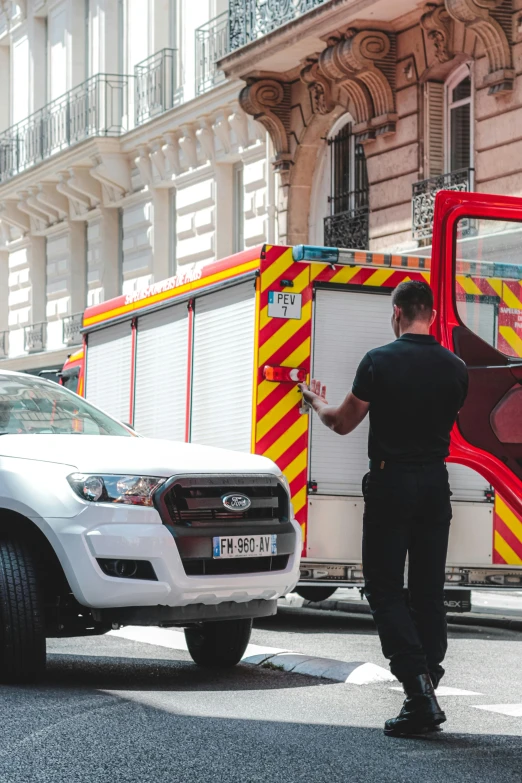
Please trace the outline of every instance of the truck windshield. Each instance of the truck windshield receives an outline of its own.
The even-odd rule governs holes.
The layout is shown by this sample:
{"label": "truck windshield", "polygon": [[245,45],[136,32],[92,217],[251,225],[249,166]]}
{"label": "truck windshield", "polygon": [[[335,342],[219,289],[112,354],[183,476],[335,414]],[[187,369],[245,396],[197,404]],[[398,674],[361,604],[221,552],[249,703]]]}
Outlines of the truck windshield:
{"label": "truck windshield", "polygon": [[57,384],[30,376],[0,374],[0,434],[79,434],[125,436],[132,437],[132,433],[125,427]]}

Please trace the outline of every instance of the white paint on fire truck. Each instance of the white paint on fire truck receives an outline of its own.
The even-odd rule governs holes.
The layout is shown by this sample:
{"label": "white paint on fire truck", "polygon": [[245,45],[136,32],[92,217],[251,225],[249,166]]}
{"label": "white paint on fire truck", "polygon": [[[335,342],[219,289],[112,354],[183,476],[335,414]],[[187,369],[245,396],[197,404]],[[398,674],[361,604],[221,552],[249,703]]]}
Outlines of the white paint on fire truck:
{"label": "white paint on fire truck", "polygon": [[302,304],[302,295],[298,293],[285,292],[279,291],[268,291],[268,317],[287,319],[295,319],[299,320],[301,318]]}

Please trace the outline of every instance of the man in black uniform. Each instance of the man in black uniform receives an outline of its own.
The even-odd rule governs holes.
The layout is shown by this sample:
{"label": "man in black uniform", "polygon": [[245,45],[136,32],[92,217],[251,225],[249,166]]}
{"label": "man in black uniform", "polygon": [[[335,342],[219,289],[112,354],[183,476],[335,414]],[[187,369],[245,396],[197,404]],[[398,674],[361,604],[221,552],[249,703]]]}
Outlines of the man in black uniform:
{"label": "man in black uniform", "polygon": [[[369,445],[370,469],[362,481],[365,504],[363,531],[363,567],[366,594],[378,629],[384,655],[390,660],[391,671],[403,685],[406,699],[399,715],[385,723],[385,733],[392,735],[416,734],[436,730],[446,718],[437,701],[434,691],[444,673],[442,666],[447,647],[447,631],[444,601],[445,565],[451,516],[450,493],[445,459],[449,454],[450,432],[467,394],[468,380],[466,366],[459,358],[441,346],[429,332],[435,317],[432,291],[425,282],[410,281],[400,284],[392,295],[392,325],[397,341],[367,352],[360,363],[351,392],[339,407],[327,405],[324,387],[317,381],[299,385],[305,399],[317,413],[325,425],[341,435],[352,432],[369,412],[370,422]],[[404,588],[404,573],[408,554],[408,601]]]}

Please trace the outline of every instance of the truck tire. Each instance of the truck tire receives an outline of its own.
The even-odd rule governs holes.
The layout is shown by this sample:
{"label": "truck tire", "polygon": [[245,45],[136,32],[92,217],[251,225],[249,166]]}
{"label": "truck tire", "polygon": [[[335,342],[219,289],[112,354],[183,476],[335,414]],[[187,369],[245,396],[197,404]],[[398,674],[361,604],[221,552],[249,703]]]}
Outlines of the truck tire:
{"label": "truck tire", "polygon": [[242,619],[238,620],[227,620],[201,623],[197,626],[185,628],[185,634],[188,650],[195,663],[199,666],[207,668],[231,668],[239,663],[245,651],[250,639],[252,624],[252,619]]}
{"label": "truck tire", "polygon": [[332,596],[336,590],[336,587],[320,586],[306,586],[300,587],[298,586],[295,591],[305,600],[313,602],[320,602],[326,600]]}
{"label": "truck tire", "polygon": [[44,672],[46,663],[46,645],[44,615],[42,600],[38,587],[36,573],[31,556],[25,547],[18,542],[9,540],[0,540],[0,682],[13,683],[33,681],[39,678]]}

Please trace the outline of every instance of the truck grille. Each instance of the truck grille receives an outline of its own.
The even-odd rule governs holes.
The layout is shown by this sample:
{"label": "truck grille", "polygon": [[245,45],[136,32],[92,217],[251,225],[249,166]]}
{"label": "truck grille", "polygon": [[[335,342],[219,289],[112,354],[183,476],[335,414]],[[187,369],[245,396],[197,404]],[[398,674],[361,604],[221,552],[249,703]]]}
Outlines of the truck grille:
{"label": "truck grille", "polygon": [[271,557],[262,557],[227,560],[211,560],[205,559],[189,560],[184,562],[184,567],[186,574],[190,576],[208,575],[217,575],[251,573],[257,573],[283,570],[287,568],[289,555],[279,555]]}
{"label": "truck grille", "polygon": [[[160,492],[159,503],[163,521],[174,525],[187,527],[212,526],[216,523],[224,523],[228,526],[246,522],[289,522],[289,505],[286,490],[276,477],[264,476],[198,476],[173,478]],[[230,510],[223,505],[223,496],[235,494],[247,495],[251,503],[249,509],[237,511]]]}

